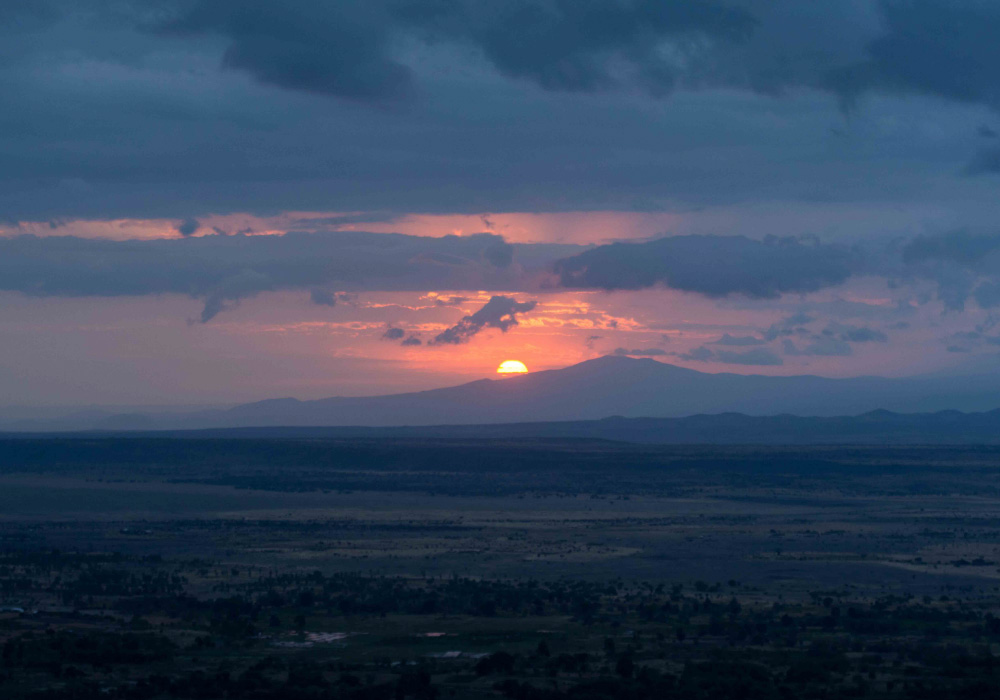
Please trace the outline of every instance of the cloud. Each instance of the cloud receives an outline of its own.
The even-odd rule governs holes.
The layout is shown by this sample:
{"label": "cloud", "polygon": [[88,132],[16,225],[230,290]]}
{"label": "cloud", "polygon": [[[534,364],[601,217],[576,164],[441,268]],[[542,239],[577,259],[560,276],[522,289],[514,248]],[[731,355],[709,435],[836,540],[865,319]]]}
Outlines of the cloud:
{"label": "cloud", "polygon": [[449,297],[438,297],[434,299],[435,306],[455,306],[469,301],[468,297],[456,296]]}
{"label": "cloud", "polygon": [[376,102],[395,101],[416,93],[415,61],[397,49],[401,45],[445,46],[480,59],[497,73],[513,80],[528,81],[548,91],[589,92],[627,89],[661,97],[681,88],[739,87],[771,95],[802,87],[837,93],[847,103],[866,93],[919,93],[961,101],[997,105],[997,88],[993,68],[1000,60],[994,37],[1000,32],[1000,9],[990,3],[972,0],[862,0],[846,3],[802,3],[797,0],[693,0],[669,3],[656,0],[602,2],[554,0],[452,0],[430,3],[425,0],[369,0],[363,3],[293,0],[280,3],[233,0],[199,0],[191,3],[165,3],[169,17],[152,26],[157,35],[221,37],[226,43],[222,67],[247,73],[260,83],[347,99]]}
{"label": "cloud", "polygon": [[391,341],[401,341],[400,345],[404,347],[417,346],[422,345],[422,341],[417,337],[413,335],[406,337],[406,331],[401,328],[388,326],[381,337],[382,340]]}
{"label": "cloud", "polygon": [[[327,228],[419,212],[452,213],[636,209],[710,212],[713,206],[786,206],[791,217],[838,202],[912,212],[904,218],[919,219],[922,206],[985,216],[990,194],[976,182],[934,187],[961,167],[954,155],[985,120],[983,110],[958,108],[941,100],[881,100],[870,116],[841,127],[847,136],[831,145],[830,126],[841,123],[833,96],[928,94],[919,76],[932,70],[948,80],[968,81],[963,50],[980,57],[996,43],[968,29],[933,35],[941,55],[932,64],[910,50],[903,60],[916,76],[902,80],[887,56],[870,50],[881,37],[906,37],[905,21],[886,22],[884,6],[899,14],[940,15],[948,27],[955,15],[977,16],[954,3],[806,2],[799,0],[629,0],[568,2],[564,0],[412,0],[320,1],[158,0],[151,2],[32,0],[47,9],[30,22],[0,22],[3,88],[19,99],[0,130],[5,176],[0,185],[0,210],[8,219],[202,217],[214,212],[374,211],[329,218]],[[796,233],[800,219],[769,222],[751,233]],[[653,109],[647,97],[680,93],[675,102]],[[807,228],[836,231],[842,224],[831,219]],[[899,226],[882,226],[875,215],[861,225],[886,231]],[[988,101],[988,90],[965,91]],[[984,86],[982,67],[973,81]]]}
{"label": "cloud", "polygon": [[310,299],[314,304],[332,307],[336,306],[337,302],[336,295],[331,291],[323,289],[314,289],[310,291]]}
{"label": "cloud", "polygon": [[[251,236],[208,236],[177,239],[115,241],[104,239],[21,236],[0,239],[0,290],[15,291],[34,296],[94,297],[148,296],[163,294],[184,294],[204,301],[203,322],[263,292],[295,290],[308,291],[312,302],[327,305],[352,299],[352,292],[368,290],[397,291],[422,291],[428,289],[523,289],[525,275],[531,276],[531,266],[513,265],[500,269],[485,261],[484,251],[503,239],[491,234],[439,238],[353,232]],[[334,295],[326,290],[332,287],[348,290]]]}
{"label": "cloud", "polygon": [[273,284],[269,277],[252,269],[245,269],[224,279],[209,289],[205,297],[204,305],[200,318],[201,323],[206,323],[223,311],[236,308],[241,300],[253,297],[264,291],[269,291],[273,289]]}
{"label": "cloud", "polygon": [[658,348],[630,349],[619,347],[614,350],[614,355],[625,356],[643,357],[664,356],[668,354],[665,350]]}
{"label": "cloud", "polygon": [[451,344],[459,344],[464,343],[486,328],[497,328],[504,332],[514,326],[518,325],[517,314],[530,312],[537,305],[537,301],[518,302],[509,296],[492,296],[486,304],[472,315],[466,316],[457,324],[439,334],[430,343],[434,345]]}
{"label": "cloud", "polygon": [[726,332],[722,337],[712,343],[717,345],[738,346],[749,346],[762,345],[767,342],[754,336],[733,336]]}
{"label": "cloud", "polygon": [[630,0],[626,2],[567,2],[560,0],[515,0],[499,3],[476,0],[458,0],[446,3],[428,3],[418,0],[398,3],[401,18],[435,41],[454,41],[476,47],[498,72],[512,78],[528,80],[548,90],[586,92],[606,90],[625,85],[637,87],[657,96],[671,91],[684,74],[683,65],[715,41],[738,42],[751,32],[756,22],[749,12],[711,0],[666,4],[657,0]]}
{"label": "cloud", "polygon": [[198,231],[200,227],[200,223],[196,219],[188,218],[177,225],[176,230],[183,236],[188,236],[192,235]]}
{"label": "cloud", "polygon": [[806,326],[816,320],[814,317],[802,312],[797,312],[770,326],[764,333],[764,339],[769,342],[774,340],[779,337],[784,337],[796,335],[801,336],[811,334]]}
{"label": "cloud", "polygon": [[[828,324],[818,333],[811,332],[805,325],[816,321],[813,317],[801,313],[793,315],[770,327],[764,334],[769,341],[783,336],[783,353],[790,356],[849,356],[854,354],[850,343],[887,342],[888,338],[885,333],[867,326],[859,326],[834,322]],[[795,337],[806,344],[800,348],[791,338]]]}
{"label": "cloud", "polygon": [[904,92],[927,94],[958,101],[981,103],[995,107],[1000,106],[1000,88],[997,83],[995,66],[1000,64],[1000,50],[995,39],[1000,31],[1000,5],[979,0],[882,0],[876,5],[884,31],[866,45],[866,59],[856,64],[832,73],[828,84],[849,96],[870,91],[883,93]]}
{"label": "cloud", "polygon": [[331,216],[307,217],[294,220],[290,227],[296,230],[338,229],[346,227],[352,227],[358,224],[379,223],[386,223],[395,221],[400,217],[397,215],[378,212],[366,212]]}
{"label": "cloud", "polygon": [[851,276],[859,265],[850,252],[840,247],[805,242],[799,239],[770,237],[760,242],[741,236],[714,236],[693,235],[663,238],[645,243],[616,243],[598,247],[556,262],[554,268],[563,287],[615,290],[633,290],[662,285],[674,289],[715,297],[739,294],[755,298],[774,298],[786,293],[805,293],[842,283]]}
{"label": "cloud", "polygon": [[329,290],[320,288],[310,289],[310,299],[314,304],[323,306],[334,307],[339,303],[350,303],[355,301],[358,295],[354,294],[342,292],[335,293]]}
{"label": "cloud", "polygon": [[978,263],[986,256],[1000,250],[1000,234],[978,234],[965,230],[932,235],[919,235],[907,243],[902,250],[903,262],[910,264],[932,261],[949,261],[969,265]]}
{"label": "cloud", "polygon": [[902,259],[906,266],[905,273],[911,277],[930,279],[937,284],[937,295],[948,310],[963,311],[970,296],[983,308],[992,308],[1000,304],[1000,234],[991,233],[985,234],[961,230],[955,232],[918,236],[905,245],[902,250]]}
{"label": "cloud", "polygon": [[675,355],[681,359],[692,361],[704,361],[706,362],[715,360],[715,354],[713,350],[704,346],[700,346],[686,353]]}
{"label": "cloud", "polygon": [[712,349],[703,345],[686,353],[675,355],[681,359],[690,361],[713,362],[728,364],[766,366],[779,366],[784,364],[782,358],[767,348],[758,348],[746,351],[735,351]]}
{"label": "cloud", "polygon": [[835,323],[831,323],[821,331],[822,335],[835,338],[845,342],[861,343],[862,342],[878,342],[885,343],[888,339],[885,333],[866,326],[857,326]]}
{"label": "cloud", "polygon": [[1000,281],[988,281],[980,284],[974,289],[972,293],[977,303],[981,308],[990,309],[1000,306]]}
{"label": "cloud", "polygon": [[990,149],[983,149],[978,152],[965,168],[964,172],[968,175],[974,176],[988,174],[996,174],[1000,173],[1000,148],[992,148]]}
{"label": "cloud", "polygon": [[500,268],[505,268],[511,265],[513,258],[514,250],[513,246],[507,243],[501,238],[498,238],[484,249],[483,253],[484,259],[495,267]]}
{"label": "cloud", "polygon": [[852,356],[853,350],[848,342],[835,338],[821,338],[815,342],[812,342],[802,349],[798,348],[791,340],[787,339],[783,341],[783,350],[786,355],[795,356]]}
{"label": "cloud", "polygon": [[986,332],[995,326],[996,320],[991,316],[987,322],[976,326],[975,330],[953,333],[942,340],[948,344],[946,350],[951,353],[972,353],[973,349],[1000,345],[1000,336],[990,335]]}
{"label": "cloud", "polygon": [[362,101],[393,101],[408,96],[413,90],[412,69],[393,58],[389,52],[390,28],[382,2],[329,2],[325,0],[289,0],[280,4],[262,0],[201,0],[191,5],[183,5],[174,16],[154,27],[157,34],[179,36],[213,35],[223,37],[229,42],[221,60],[224,68],[246,72],[259,82],[284,88]]}

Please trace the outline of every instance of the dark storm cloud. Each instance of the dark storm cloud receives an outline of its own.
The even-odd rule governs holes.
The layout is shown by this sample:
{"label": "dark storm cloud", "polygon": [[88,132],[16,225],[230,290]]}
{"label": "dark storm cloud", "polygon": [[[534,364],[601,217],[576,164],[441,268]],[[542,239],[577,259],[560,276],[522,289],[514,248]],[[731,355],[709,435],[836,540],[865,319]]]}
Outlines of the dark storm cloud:
{"label": "dark storm cloud", "polygon": [[556,262],[555,270],[563,287],[614,290],[635,290],[661,285],[674,289],[716,297],[738,294],[756,298],[774,298],[786,293],[805,293],[842,283],[860,266],[850,252],[842,248],[789,238],[769,238],[759,241],[740,236],[677,236],[641,243],[618,243],[602,246]]}
{"label": "dark storm cloud", "polygon": [[658,348],[630,349],[619,347],[614,350],[615,355],[623,356],[644,357],[663,356],[668,354],[665,350]]}
{"label": "dark storm cloud", "polygon": [[513,247],[502,239],[497,239],[490,245],[486,247],[483,254],[485,260],[494,266],[500,268],[506,268],[513,262]]}
{"label": "dark storm cloud", "polygon": [[203,0],[178,12],[176,16],[156,27],[160,33],[180,36],[207,34],[223,36],[230,41],[222,60],[223,67],[247,72],[260,82],[281,87],[358,100],[374,101],[395,100],[412,91],[412,74],[410,69],[393,58],[386,47],[390,39],[388,19],[380,2],[342,2],[323,0],[294,0],[278,3],[267,0]]}
{"label": "dark storm cloud", "polygon": [[[843,125],[831,95],[850,100],[866,94],[931,94],[992,105],[995,3],[762,0],[505,0],[366,0],[291,0],[281,3],[258,0],[36,0],[4,4],[7,20],[0,22],[0,91],[17,97],[17,108],[0,113],[0,216],[12,220],[204,217],[213,212],[319,211],[450,212],[642,209],[767,201],[856,201],[875,197],[904,207],[929,189],[933,174],[956,175],[969,155],[967,139],[985,117],[938,103],[880,102],[870,124]],[[350,227],[367,214],[349,214],[309,226]],[[925,36],[941,20],[930,46],[913,51],[908,36]],[[484,254],[500,265],[506,252],[499,247]],[[834,123],[844,135],[831,147],[829,136]],[[650,95],[676,98],[653,105]]]}
{"label": "dark storm cloud", "polygon": [[767,348],[757,348],[746,351],[734,351],[713,349],[703,345],[686,353],[676,355],[681,359],[691,361],[714,362],[728,364],[765,366],[778,366],[783,365],[783,359]]}
{"label": "dark storm cloud", "polygon": [[319,0],[289,0],[282,3],[234,0],[201,0],[193,5],[179,4],[172,17],[153,26],[161,34],[187,36],[214,35],[229,41],[222,66],[246,72],[262,83],[345,98],[382,101],[412,94],[414,86],[413,70],[392,50],[393,39],[403,35],[433,44],[450,43],[474,49],[502,76],[530,81],[548,90],[593,92],[623,85],[634,85],[653,94],[666,94],[685,76],[684,64],[696,59],[714,42],[740,42],[752,32],[756,22],[751,12],[713,0],[665,3],[658,0],[621,0],[614,2],[591,0],[451,0],[429,3],[424,0],[369,0],[363,3]]}
{"label": "dark storm cloud", "polygon": [[663,96],[680,87],[736,86],[774,94],[795,86],[831,90],[850,100],[866,92],[913,92],[996,105],[998,83],[993,69],[1000,61],[995,37],[1000,33],[1000,9],[985,0],[875,0],[852,3],[814,3],[762,0],[664,2],[660,0],[444,0],[372,0],[362,3],[315,0],[265,1],[203,0],[177,4],[172,17],[159,23],[158,32],[175,35],[218,35],[229,41],[222,66],[247,72],[263,84],[361,100],[394,99],[413,92],[415,79],[410,66],[393,49],[393,39],[407,37],[431,44],[453,44],[474,49],[497,73],[554,91],[596,92],[626,85]]}
{"label": "dark storm cloud", "polygon": [[[509,0],[503,3],[486,0],[453,0],[449,2],[428,3],[421,0],[398,0],[390,4],[399,19],[414,26],[432,40],[462,42],[477,48],[492,66],[506,76],[529,80],[549,90],[572,91],[601,91],[627,82],[659,95],[671,91],[682,74],[683,56],[694,56],[702,46],[711,41],[738,42],[748,37],[756,22],[750,13],[713,0],[694,0],[687,2],[663,2],[659,0],[626,0],[615,2],[596,0]],[[662,50],[665,40],[672,42],[674,53]]]}
{"label": "dark storm cloud", "polygon": [[519,302],[510,297],[498,295],[492,297],[485,305],[473,314],[465,317],[457,324],[437,335],[430,343],[435,345],[464,343],[483,330],[489,328],[497,328],[504,332],[514,326],[518,325],[517,314],[530,312],[537,305],[536,301]]}
{"label": "dark storm cloud", "polygon": [[204,300],[201,321],[206,322],[221,312],[263,292],[286,290],[308,290],[313,302],[327,305],[351,299],[349,292],[327,293],[330,287],[347,290],[508,289],[521,287],[522,267],[509,265],[501,270],[484,261],[487,249],[497,246],[501,239],[491,234],[437,238],[351,232],[315,234],[297,233],[274,236],[207,236],[178,239],[117,241],[68,237],[46,237],[22,236],[0,240],[0,289],[38,296],[91,297],[138,296],[177,293]]}
{"label": "dark storm cloud", "polygon": [[314,289],[310,291],[310,298],[313,303],[319,305],[332,307],[336,306],[337,302],[336,295],[331,291],[323,289]]}
{"label": "dark storm cloud", "polygon": [[199,222],[195,219],[189,218],[182,221],[175,229],[183,236],[188,236],[192,235],[198,231],[200,227]]}
{"label": "dark storm cloud", "polygon": [[848,96],[868,91],[922,93],[959,101],[976,102],[1000,108],[1000,82],[996,68],[1000,63],[1000,44],[995,40],[1000,33],[1000,4],[987,0],[883,0],[877,4],[884,32],[867,44],[865,60],[833,73],[830,84]]}

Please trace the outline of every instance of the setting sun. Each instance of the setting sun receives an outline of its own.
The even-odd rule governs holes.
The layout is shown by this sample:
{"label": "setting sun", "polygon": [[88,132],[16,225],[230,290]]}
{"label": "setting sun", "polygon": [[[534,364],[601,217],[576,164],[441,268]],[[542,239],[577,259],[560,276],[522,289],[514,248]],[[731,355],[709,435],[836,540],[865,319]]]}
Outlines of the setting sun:
{"label": "setting sun", "polygon": [[501,363],[497,369],[497,374],[505,375],[527,373],[528,369],[522,362],[514,360],[508,360]]}

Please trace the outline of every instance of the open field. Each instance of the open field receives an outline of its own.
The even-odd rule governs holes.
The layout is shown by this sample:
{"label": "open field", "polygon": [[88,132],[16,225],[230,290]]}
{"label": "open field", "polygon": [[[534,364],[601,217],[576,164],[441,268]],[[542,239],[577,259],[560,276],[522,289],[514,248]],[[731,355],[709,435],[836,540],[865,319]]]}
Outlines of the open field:
{"label": "open field", "polygon": [[179,441],[142,439],[0,442],[0,693],[7,697],[359,697],[818,697],[934,697],[961,687],[967,695],[992,682],[1000,623],[1000,448],[665,448],[590,441]]}

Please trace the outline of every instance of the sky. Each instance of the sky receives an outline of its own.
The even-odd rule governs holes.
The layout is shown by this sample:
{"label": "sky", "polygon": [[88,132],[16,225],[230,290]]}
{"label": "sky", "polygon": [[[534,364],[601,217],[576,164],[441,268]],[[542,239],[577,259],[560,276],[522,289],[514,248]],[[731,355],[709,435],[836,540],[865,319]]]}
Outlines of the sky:
{"label": "sky", "polygon": [[521,360],[534,372],[609,354],[646,357],[708,372],[843,375],[993,374],[1000,370],[1000,5],[997,0],[675,0],[284,0],[38,0],[0,5],[0,393],[4,404],[31,406],[228,404],[280,396],[314,398],[421,390],[492,376],[501,360]]}

